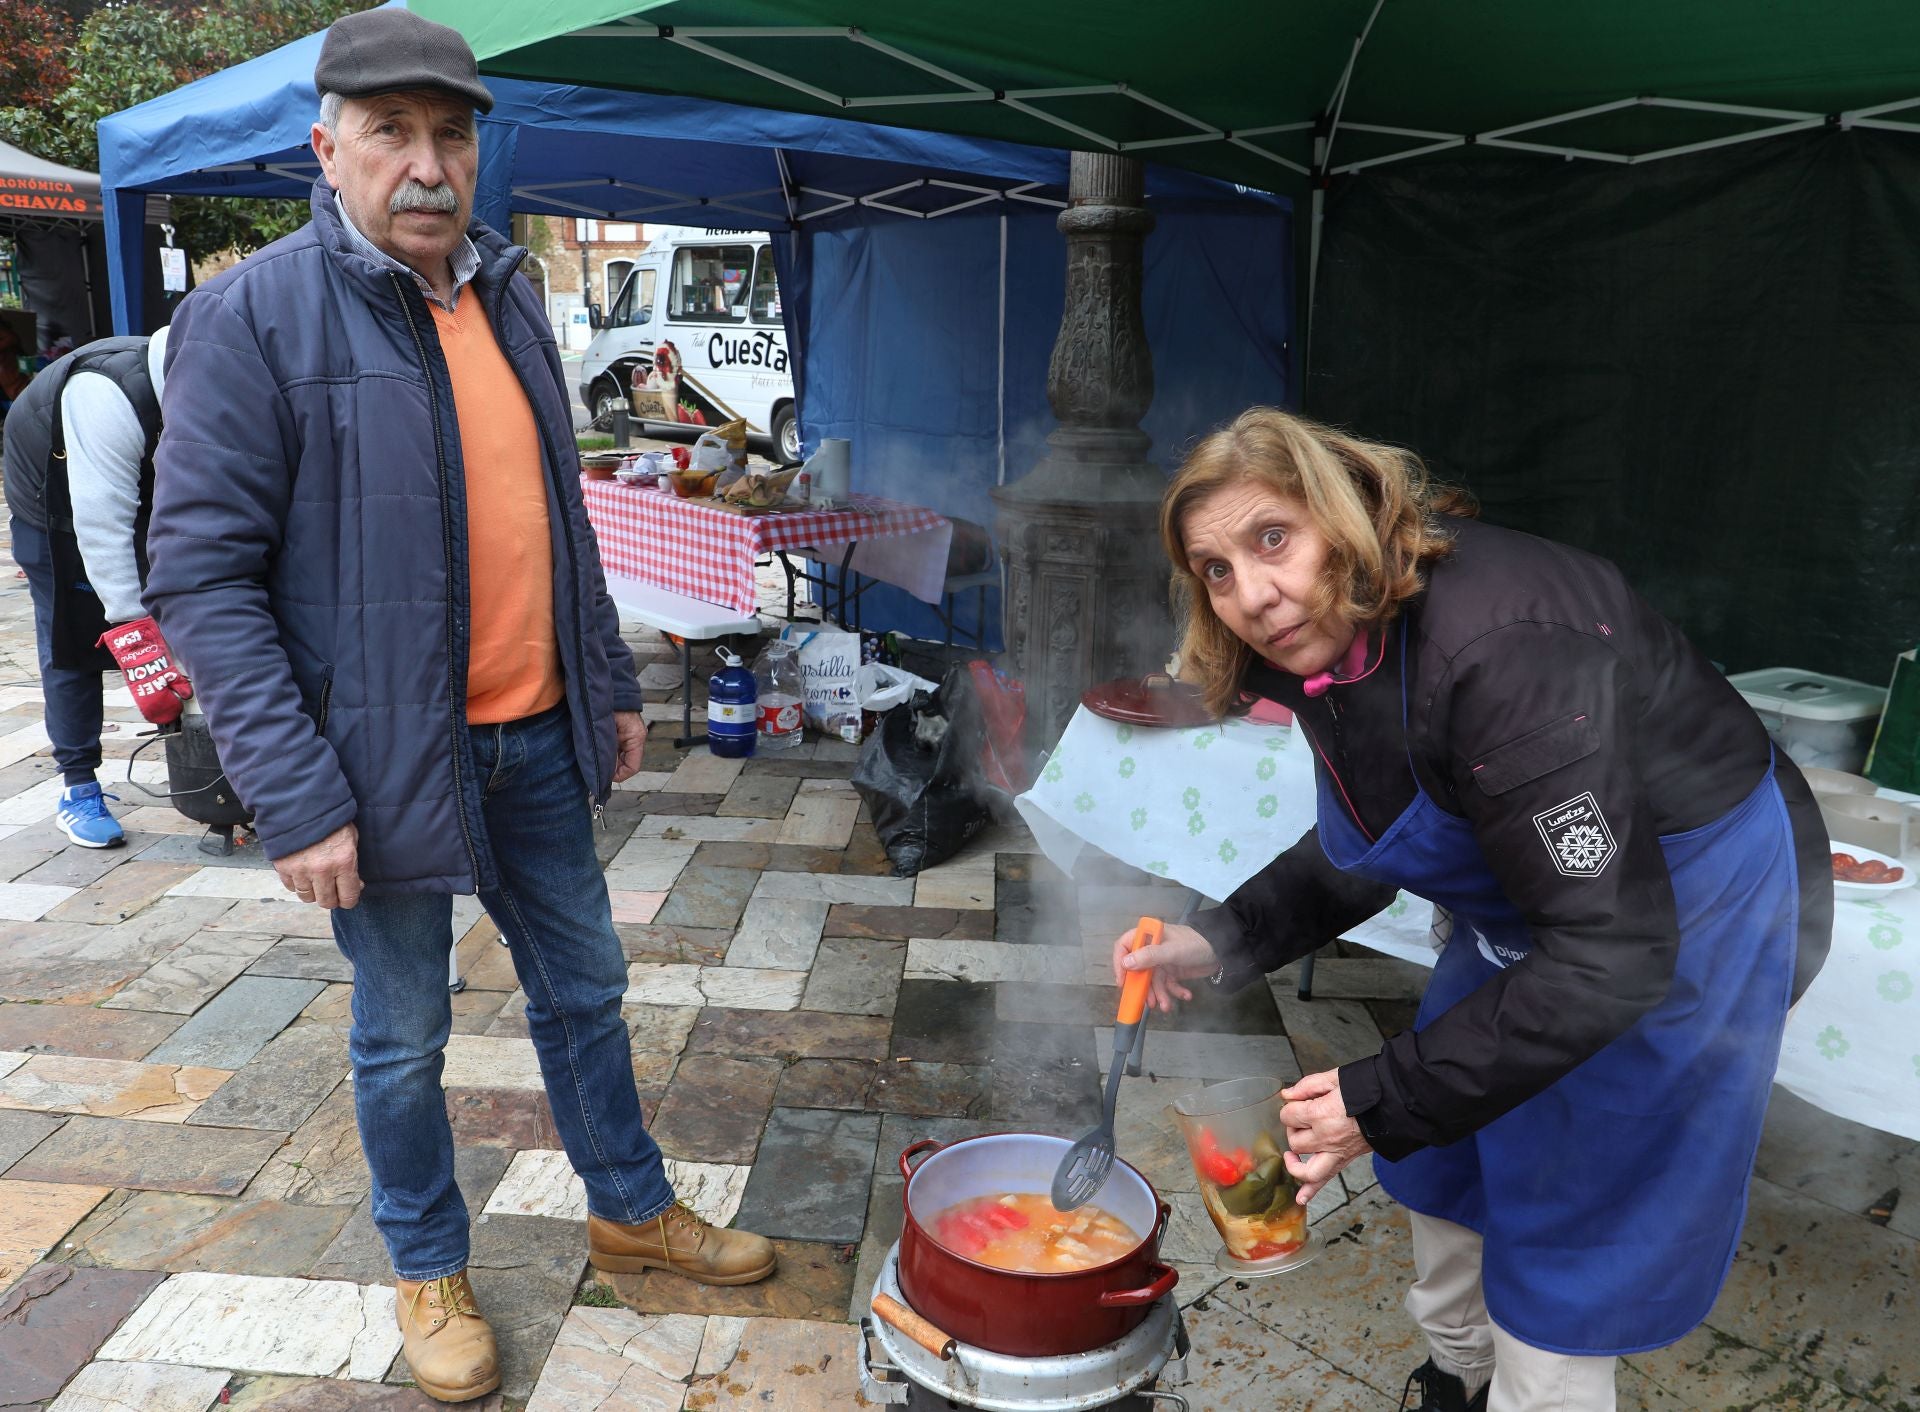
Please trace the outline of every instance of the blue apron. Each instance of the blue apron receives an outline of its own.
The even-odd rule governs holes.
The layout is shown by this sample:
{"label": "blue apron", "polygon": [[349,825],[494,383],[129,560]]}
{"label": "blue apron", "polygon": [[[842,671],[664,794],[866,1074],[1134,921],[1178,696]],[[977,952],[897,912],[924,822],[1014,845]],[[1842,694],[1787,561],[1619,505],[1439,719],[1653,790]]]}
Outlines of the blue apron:
{"label": "blue apron", "polygon": [[[1791,826],[1771,767],[1753,793],[1723,817],[1698,829],[1661,838],[1678,907],[1681,940],[1671,992],[1627,1032],[1542,1092],[1463,1140],[1375,1165],[1383,1188],[1409,1209],[1471,1228],[1484,1237],[1482,1286],[1490,1317],[1530,1347],[1583,1357],[1633,1353],[1672,1344],[1705,1319],[1725,1279],[1743,1222],[1749,1179],[1784,1029],[1797,939],[1799,893]],[[1446,813],[1416,784],[1416,798],[1377,842],[1369,842],[1334,792],[1324,767],[1317,772],[1319,839],[1334,866],[1407,890],[1451,912],[1455,923],[1415,1020],[1417,1030],[1532,951],[1531,931],[1491,874],[1468,820]]]}

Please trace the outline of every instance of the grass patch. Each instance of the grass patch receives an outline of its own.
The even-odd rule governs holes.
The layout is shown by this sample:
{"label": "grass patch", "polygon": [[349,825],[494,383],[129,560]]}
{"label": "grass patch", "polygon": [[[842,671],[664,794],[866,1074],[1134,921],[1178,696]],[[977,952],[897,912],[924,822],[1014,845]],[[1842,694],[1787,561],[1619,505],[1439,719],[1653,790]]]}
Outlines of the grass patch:
{"label": "grass patch", "polygon": [[577,448],[581,451],[595,451],[613,449],[614,439],[611,434],[581,434],[576,437]]}
{"label": "grass patch", "polygon": [[611,1289],[597,1282],[590,1276],[577,1293],[573,1302],[577,1306],[585,1306],[599,1308],[613,1308],[622,1307],[621,1302]]}

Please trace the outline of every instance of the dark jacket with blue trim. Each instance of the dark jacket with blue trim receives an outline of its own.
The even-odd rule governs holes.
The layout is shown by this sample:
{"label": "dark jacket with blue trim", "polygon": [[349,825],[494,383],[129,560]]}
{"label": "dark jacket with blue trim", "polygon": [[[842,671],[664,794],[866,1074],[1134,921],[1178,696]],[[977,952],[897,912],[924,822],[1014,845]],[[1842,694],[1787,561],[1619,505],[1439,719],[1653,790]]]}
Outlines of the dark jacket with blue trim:
{"label": "dark jacket with blue trim", "polygon": [[[351,250],[325,181],[314,186],[311,222],[188,295],[171,326],[145,600],[195,681],[227,774],[253,815],[267,854],[278,858],[320,841],[350,821],[358,824],[361,875],[369,890],[471,892],[495,883],[466,725],[469,598],[463,451],[447,367],[427,302],[414,283]],[[642,698],[582,503],[568,397],[552,334],[533,286],[514,276],[526,252],[477,222],[469,229],[482,265],[460,297],[482,299],[497,340],[522,381],[539,429],[547,472],[557,637],[586,809],[607,799],[616,757],[614,711],[640,709]]]}
{"label": "dark jacket with blue trim", "polygon": [[[1377,839],[1415,798],[1415,779],[1440,808],[1467,819],[1506,897],[1528,920],[1535,949],[1419,1033],[1399,1033],[1375,1056],[1341,1067],[1342,1096],[1377,1151],[1390,1158],[1463,1137],[1544,1089],[1621,1034],[1667,995],[1680,945],[1676,908],[1660,838],[1712,823],[1747,798],[1769,767],[1769,741],[1757,717],[1727,680],[1605,560],[1551,542],[1467,520],[1448,520],[1454,551],[1431,566],[1427,586],[1389,630],[1378,671],[1309,699],[1297,678],[1260,664],[1246,686],[1290,708],[1315,745],[1317,771],[1336,777],[1364,833]],[[1332,867],[1312,831],[1220,906],[1192,919],[1228,963],[1227,984],[1241,984],[1319,947],[1391,902],[1392,890]],[[1792,820],[1802,896],[1794,997],[1802,994],[1823,962],[1831,936],[1833,896],[1826,832],[1804,777],[1782,753],[1773,766]],[[1579,838],[1553,812],[1586,797],[1604,825],[1600,857],[1581,850]],[[1400,636],[1406,633],[1404,719]]]}

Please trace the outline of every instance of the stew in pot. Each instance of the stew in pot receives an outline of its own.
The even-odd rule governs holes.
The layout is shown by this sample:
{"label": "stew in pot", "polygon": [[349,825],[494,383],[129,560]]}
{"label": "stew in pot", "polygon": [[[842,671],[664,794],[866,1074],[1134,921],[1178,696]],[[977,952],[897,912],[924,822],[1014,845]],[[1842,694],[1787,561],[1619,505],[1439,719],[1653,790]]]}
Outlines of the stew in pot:
{"label": "stew in pot", "polygon": [[954,1252],[982,1264],[1023,1273],[1061,1273],[1104,1266],[1126,1255],[1140,1245],[1142,1238],[1125,1223],[1099,1207],[1088,1205],[1067,1213],[1056,1210],[1046,1193],[1012,1193],[971,1199],[942,1210],[930,1224],[935,1239]]}

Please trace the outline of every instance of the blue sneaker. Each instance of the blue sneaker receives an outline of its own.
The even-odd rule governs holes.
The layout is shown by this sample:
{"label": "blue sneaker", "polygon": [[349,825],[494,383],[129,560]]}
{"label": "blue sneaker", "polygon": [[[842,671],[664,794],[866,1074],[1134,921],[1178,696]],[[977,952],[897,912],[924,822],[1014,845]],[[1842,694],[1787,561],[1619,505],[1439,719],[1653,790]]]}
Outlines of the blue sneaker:
{"label": "blue sneaker", "polygon": [[65,787],[56,821],[72,842],[87,848],[109,848],[124,844],[125,834],[121,826],[108,811],[105,800],[119,798],[105,793],[96,781],[81,785]]}

